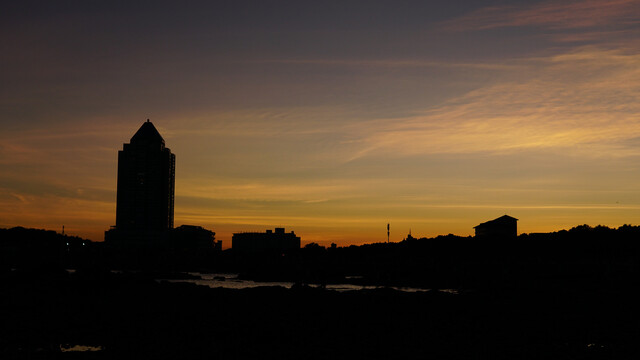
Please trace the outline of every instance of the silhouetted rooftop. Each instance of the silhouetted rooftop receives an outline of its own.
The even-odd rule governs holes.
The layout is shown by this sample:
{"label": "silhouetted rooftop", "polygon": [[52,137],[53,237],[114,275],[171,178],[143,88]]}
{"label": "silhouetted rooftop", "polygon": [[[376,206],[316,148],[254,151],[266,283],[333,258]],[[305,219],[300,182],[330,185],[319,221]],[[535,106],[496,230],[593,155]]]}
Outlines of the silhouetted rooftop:
{"label": "silhouetted rooftop", "polygon": [[484,222],[474,227],[475,228],[476,228],[492,224],[499,223],[515,221],[517,222],[519,220],[516,218],[512,217],[508,215],[504,215],[500,217],[490,221]]}
{"label": "silhouetted rooftop", "polygon": [[164,147],[165,143],[164,140],[155,127],[147,118],[147,120],[134,135],[129,142],[132,144],[136,143],[141,144],[145,144],[161,143]]}

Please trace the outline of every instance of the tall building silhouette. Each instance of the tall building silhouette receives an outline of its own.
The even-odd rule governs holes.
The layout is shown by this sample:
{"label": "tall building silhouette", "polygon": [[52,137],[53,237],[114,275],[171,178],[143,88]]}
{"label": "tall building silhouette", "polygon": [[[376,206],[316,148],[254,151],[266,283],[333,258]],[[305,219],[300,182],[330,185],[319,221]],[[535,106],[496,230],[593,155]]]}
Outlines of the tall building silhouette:
{"label": "tall building silhouette", "polygon": [[164,140],[152,123],[148,119],[134,135],[128,144],[123,144],[123,149],[118,152],[117,202],[116,209],[116,226],[106,233],[105,240],[119,243],[123,245],[146,244],[150,245],[154,240],[162,238],[173,228],[174,213],[175,156],[165,145]]}

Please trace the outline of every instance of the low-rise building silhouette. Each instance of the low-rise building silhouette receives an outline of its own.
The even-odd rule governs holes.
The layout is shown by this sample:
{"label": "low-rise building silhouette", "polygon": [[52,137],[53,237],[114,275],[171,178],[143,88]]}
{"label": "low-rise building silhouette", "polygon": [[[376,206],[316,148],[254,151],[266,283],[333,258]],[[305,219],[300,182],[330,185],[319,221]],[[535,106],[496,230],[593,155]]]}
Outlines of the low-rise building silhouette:
{"label": "low-rise building silhouette", "polygon": [[222,246],[222,241],[215,241],[215,232],[206,229],[200,226],[188,225],[182,225],[171,230],[171,244],[173,247],[182,248],[211,249],[212,248],[221,252]]}
{"label": "low-rise building silhouette", "polygon": [[474,227],[475,231],[475,238],[498,238],[502,239],[509,238],[513,238],[517,237],[517,223],[518,219],[507,215],[480,224]]}
{"label": "low-rise building silhouette", "polygon": [[300,249],[301,242],[300,237],[296,236],[293,231],[286,233],[284,228],[275,228],[275,231],[267,230],[263,233],[255,232],[250,232],[234,233],[232,237],[232,250],[240,252],[283,252]]}

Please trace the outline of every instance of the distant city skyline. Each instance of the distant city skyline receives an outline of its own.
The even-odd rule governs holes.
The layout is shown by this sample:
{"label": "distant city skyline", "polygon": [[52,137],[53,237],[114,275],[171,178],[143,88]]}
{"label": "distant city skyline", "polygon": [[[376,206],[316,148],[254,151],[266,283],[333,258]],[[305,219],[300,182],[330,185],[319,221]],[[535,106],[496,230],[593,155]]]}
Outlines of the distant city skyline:
{"label": "distant city skyline", "polygon": [[169,1],[142,3],[25,1],[7,4],[0,15],[0,91],[0,227],[26,226],[60,231],[98,241],[116,220],[117,150],[148,117],[179,156],[175,182],[175,223],[201,226],[212,231],[229,248],[233,233],[285,227],[292,230],[306,242],[345,245],[387,241],[386,226],[391,223],[390,241],[401,241],[410,231],[417,237],[445,234],[472,235],[477,224],[508,214],[518,219],[518,232],[548,232],[583,224],[612,226],[640,223],[640,25],[640,0],[530,1],[355,1],[222,1],[181,4]]}

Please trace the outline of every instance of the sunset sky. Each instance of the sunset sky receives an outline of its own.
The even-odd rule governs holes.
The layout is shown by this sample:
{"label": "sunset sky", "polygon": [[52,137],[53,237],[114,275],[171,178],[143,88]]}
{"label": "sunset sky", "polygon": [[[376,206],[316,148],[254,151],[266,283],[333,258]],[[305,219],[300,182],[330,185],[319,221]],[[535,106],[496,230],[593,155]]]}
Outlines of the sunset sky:
{"label": "sunset sky", "polygon": [[386,241],[386,224],[391,223],[391,241],[401,241],[410,231],[417,237],[444,234],[471,235],[476,224],[507,214],[520,219],[518,232],[549,232],[582,224],[615,226],[640,223],[640,0],[518,1],[439,0],[431,1],[248,1],[5,1],[0,12],[0,227],[19,226],[52,229],[102,242],[105,230],[115,224],[117,152],[149,117],[176,156],[175,224],[197,224],[214,231],[228,248],[232,233],[280,227],[295,231],[303,241],[342,245]]}

